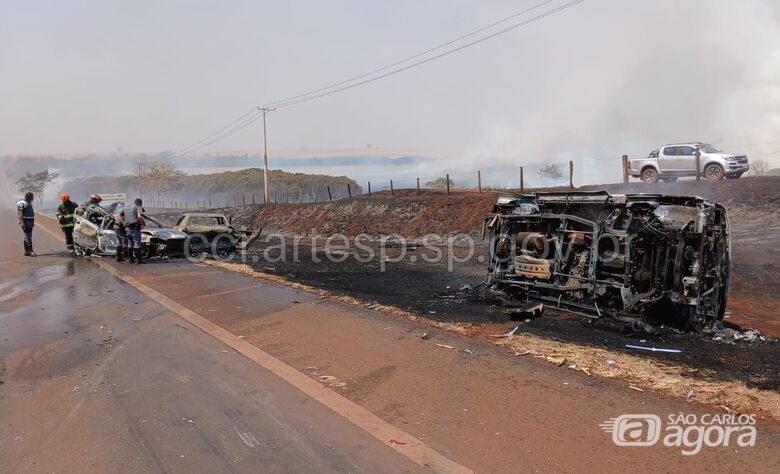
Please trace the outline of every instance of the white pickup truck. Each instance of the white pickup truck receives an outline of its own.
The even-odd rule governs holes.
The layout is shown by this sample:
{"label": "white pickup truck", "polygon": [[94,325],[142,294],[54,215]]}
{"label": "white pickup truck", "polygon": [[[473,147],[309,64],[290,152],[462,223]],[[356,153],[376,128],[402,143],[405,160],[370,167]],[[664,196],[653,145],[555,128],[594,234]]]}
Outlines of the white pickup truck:
{"label": "white pickup truck", "polygon": [[710,144],[699,142],[690,142],[664,145],[653,151],[645,158],[633,158],[629,160],[629,174],[640,179],[645,182],[656,182],[660,180],[673,183],[679,177],[696,176],[696,150],[700,152],[699,164],[699,173],[707,180],[716,181],[724,178],[731,179],[736,179],[749,170],[748,158],[744,155],[737,155],[722,152]]}

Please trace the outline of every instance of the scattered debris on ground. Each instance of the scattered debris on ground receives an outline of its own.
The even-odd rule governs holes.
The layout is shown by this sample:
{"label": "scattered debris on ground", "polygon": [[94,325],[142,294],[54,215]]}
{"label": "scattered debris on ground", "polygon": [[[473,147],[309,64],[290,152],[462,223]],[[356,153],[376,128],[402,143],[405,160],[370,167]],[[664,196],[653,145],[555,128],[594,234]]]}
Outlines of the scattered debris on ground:
{"label": "scattered debris on ground", "polygon": [[764,418],[769,418],[780,421],[780,393],[772,391],[746,387],[744,383],[735,381],[722,381],[694,376],[702,375],[681,364],[671,361],[666,362],[630,354],[620,354],[600,348],[584,346],[540,337],[525,332],[495,340],[494,344],[512,350],[515,355],[520,356],[529,355],[560,366],[567,363],[589,376],[593,375],[627,381],[629,389],[641,391],[651,389],[662,394],[719,407],[727,407],[729,412],[740,413],[754,413]]}
{"label": "scattered debris on ground", "polygon": [[777,341],[764,335],[756,329],[748,329],[742,331],[727,327],[716,329],[711,340],[734,344],[741,342],[751,343],[758,342],[775,342]]}

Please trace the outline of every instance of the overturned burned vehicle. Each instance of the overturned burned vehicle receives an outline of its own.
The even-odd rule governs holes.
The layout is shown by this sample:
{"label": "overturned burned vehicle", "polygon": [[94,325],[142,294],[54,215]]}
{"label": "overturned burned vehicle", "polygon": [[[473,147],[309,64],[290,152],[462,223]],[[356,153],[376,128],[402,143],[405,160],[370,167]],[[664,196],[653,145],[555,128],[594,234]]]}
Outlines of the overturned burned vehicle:
{"label": "overturned burned vehicle", "polygon": [[513,297],[544,302],[549,305],[594,317],[610,316],[620,320],[655,319],[698,331],[723,319],[729,286],[730,252],[728,219],[724,207],[698,197],[671,196],[647,194],[611,195],[607,192],[573,193],[543,193],[499,198],[492,215],[486,219],[490,235],[489,284],[493,291]]}

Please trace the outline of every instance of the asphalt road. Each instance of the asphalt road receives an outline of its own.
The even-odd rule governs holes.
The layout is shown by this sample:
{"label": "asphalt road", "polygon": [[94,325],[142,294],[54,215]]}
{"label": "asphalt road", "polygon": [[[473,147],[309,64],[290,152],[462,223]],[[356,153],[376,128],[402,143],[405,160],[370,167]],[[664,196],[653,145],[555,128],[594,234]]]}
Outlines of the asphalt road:
{"label": "asphalt road", "polygon": [[[410,321],[216,268],[178,261],[134,266],[77,259],[62,254],[63,245],[39,229],[35,236],[38,259],[21,257],[21,232],[13,225],[0,229],[0,471],[144,471],[381,472],[451,470],[466,467],[481,472],[648,472],[734,470],[771,473],[780,462],[780,436],[777,425],[759,423],[757,446],[709,448],[694,456],[683,456],[679,449],[660,446],[618,447],[598,424],[625,413],[705,414],[704,408],[629,389],[623,384],[593,377],[530,358],[516,357],[500,348]],[[421,453],[431,456],[432,464],[421,462]],[[0,221],[12,221],[13,215],[3,212]],[[432,339],[421,339],[423,332],[433,333]]]}
{"label": "asphalt road", "polygon": [[[262,368],[89,262],[65,255],[62,244],[39,230],[34,235],[39,258],[20,257],[19,228],[9,224],[0,229],[0,361],[0,472],[411,472],[419,472],[422,468]],[[13,222],[11,212],[2,212],[2,222]]]}

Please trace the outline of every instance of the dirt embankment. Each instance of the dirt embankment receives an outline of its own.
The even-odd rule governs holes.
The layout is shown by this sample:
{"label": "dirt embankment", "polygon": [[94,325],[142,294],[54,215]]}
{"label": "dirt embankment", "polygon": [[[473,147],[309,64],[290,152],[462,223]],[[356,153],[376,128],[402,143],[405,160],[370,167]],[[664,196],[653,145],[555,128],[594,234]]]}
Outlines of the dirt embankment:
{"label": "dirt embankment", "polygon": [[[265,232],[304,235],[329,235],[339,233],[352,236],[362,233],[377,235],[399,234],[408,238],[418,237],[431,233],[450,235],[462,232],[477,235],[481,232],[482,218],[490,213],[499,193],[491,192],[458,191],[448,196],[443,191],[427,190],[417,197],[415,190],[399,190],[392,196],[387,192],[376,193],[371,197],[363,196],[354,199],[320,203],[254,206],[229,210],[238,223],[253,227],[262,227]],[[605,190],[613,194],[634,193],[655,193],[677,195],[697,195],[725,205],[729,211],[735,235],[754,234],[756,225],[775,226],[772,216],[777,217],[780,200],[780,177],[755,177],[715,182],[685,180],[672,183],[630,183],[580,187],[574,191]],[[527,193],[550,191],[567,191],[568,188],[526,189]]]}
{"label": "dirt embankment", "polygon": [[459,233],[468,233],[475,235],[480,232],[483,217],[491,211],[496,199],[496,193],[443,194],[429,193],[419,196],[397,195],[384,194],[326,203],[295,205],[272,205],[259,209],[249,226],[255,228],[263,228],[265,232],[302,235],[324,235],[341,234],[352,236],[364,233],[372,236],[396,234],[409,238],[418,237],[428,234],[451,235]]}

